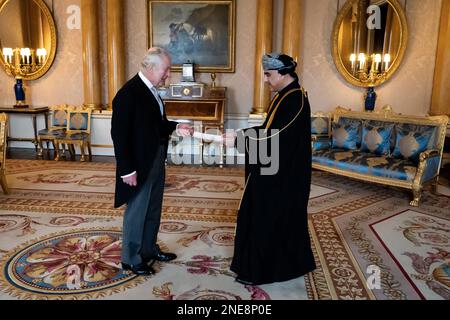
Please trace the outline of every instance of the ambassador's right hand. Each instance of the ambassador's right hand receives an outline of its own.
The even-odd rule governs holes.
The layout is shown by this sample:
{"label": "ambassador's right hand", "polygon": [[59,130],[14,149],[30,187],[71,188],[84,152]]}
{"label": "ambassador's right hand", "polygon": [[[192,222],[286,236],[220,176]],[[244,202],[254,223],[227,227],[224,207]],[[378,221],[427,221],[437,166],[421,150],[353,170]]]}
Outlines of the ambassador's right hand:
{"label": "ambassador's right hand", "polygon": [[137,173],[136,173],[131,176],[123,178],[122,179],[124,183],[132,187],[136,187],[137,185]]}

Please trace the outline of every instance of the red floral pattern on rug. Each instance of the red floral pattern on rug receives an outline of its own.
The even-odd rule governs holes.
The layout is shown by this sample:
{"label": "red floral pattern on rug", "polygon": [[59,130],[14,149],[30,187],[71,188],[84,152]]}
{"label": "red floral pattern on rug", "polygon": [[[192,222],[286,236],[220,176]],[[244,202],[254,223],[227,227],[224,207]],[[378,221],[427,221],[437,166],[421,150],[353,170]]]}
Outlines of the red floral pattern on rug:
{"label": "red floral pattern on rug", "polygon": [[83,231],[81,232],[71,232],[64,234],[50,237],[34,242],[29,246],[25,246],[6,260],[4,269],[7,274],[6,280],[21,290],[44,295],[79,295],[88,294],[93,291],[99,291],[103,289],[110,289],[132,280],[137,277],[124,272],[121,268],[121,232],[115,231]]}

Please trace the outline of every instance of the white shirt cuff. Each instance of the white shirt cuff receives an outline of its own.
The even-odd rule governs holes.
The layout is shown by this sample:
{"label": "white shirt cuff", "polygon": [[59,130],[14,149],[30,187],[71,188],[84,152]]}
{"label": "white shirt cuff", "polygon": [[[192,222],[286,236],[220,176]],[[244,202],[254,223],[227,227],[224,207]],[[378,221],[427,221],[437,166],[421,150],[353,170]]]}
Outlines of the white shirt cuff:
{"label": "white shirt cuff", "polygon": [[123,178],[127,178],[132,176],[136,174],[137,173],[135,170],[134,172],[120,177]]}

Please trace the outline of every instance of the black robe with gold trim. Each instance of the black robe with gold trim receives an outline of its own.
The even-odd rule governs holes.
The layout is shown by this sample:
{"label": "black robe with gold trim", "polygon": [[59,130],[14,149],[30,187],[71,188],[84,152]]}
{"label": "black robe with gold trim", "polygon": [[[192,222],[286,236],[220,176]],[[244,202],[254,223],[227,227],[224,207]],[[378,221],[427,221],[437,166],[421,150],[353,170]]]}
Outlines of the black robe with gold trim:
{"label": "black robe with gold trim", "polygon": [[[249,129],[244,130],[246,145],[246,185],[238,214],[234,253],[231,269],[242,280],[257,284],[262,284],[285,281],[299,277],[314,270],[316,266],[311,247],[307,221],[307,209],[310,191],[311,177],[311,131],[310,106],[306,92],[294,81],[275,96],[269,109],[266,121],[259,129],[256,139],[247,133]],[[278,138],[279,144],[279,169],[274,175],[263,175],[260,170],[271,165],[263,165],[264,161],[252,161],[249,152],[255,152],[253,142],[262,143],[275,143]],[[271,129],[277,129],[278,133],[274,133]]]}

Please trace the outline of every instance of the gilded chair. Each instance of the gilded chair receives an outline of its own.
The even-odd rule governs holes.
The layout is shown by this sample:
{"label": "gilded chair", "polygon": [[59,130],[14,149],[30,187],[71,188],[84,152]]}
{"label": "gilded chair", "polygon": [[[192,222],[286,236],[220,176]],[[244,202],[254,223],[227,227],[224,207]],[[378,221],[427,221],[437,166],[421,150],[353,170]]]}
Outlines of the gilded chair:
{"label": "gilded chair", "polygon": [[313,150],[319,150],[330,147],[331,125],[332,121],[332,117],[331,113],[320,112],[311,113],[311,138],[312,146]]}
{"label": "gilded chair", "polygon": [[[73,159],[75,159],[75,150],[74,146],[78,145],[80,149],[81,155],[80,161],[85,162],[86,160],[85,154],[86,148],[89,154],[89,161],[92,161],[92,156],[90,140],[91,116],[91,109],[87,108],[77,108],[73,109],[69,109],[67,116],[67,128],[65,134],[57,137],[55,140],[57,150],[59,151],[59,144],[67,144],[69,147],[69,151]],[[60,156],[58,151],[57,153],[56,160],[59,160]]]}
{"label": "gilded chair", "polygon": [[7,114],[3,113],[1,114],[0,115],[0,184],[5,194],[9,194],[5,172],[6,159],[7,143],[6,145],[7,139],[7,124],[8,118]]}
{"label": "gilded chair", "polygon": [[[50,117],[48,127],[48,129],[43,129],[38,132],[38,143],[39,145],[38,156],[41,157],[43,156],[43,141],[47,141],[47,152],[48,150],[48,143],[51,142],[55,151],[55,156],[60,152],[57,150],[55,142],[56,138],[60,137],[65,135],[67,126],[67,121],[68,113],[69,109],[73,109],[76,107],[69,106],[66,104],[63,105],[52,106],[48,109],[50,109]],[[63,150],[66,148],[63,144]]]}

